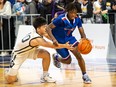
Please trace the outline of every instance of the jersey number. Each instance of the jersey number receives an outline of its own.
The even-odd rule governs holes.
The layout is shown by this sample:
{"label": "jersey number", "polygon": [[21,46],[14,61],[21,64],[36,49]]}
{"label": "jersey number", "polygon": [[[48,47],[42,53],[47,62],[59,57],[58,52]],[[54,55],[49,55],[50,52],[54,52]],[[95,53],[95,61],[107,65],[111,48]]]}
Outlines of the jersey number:
{"label": "jersey number", "polygon": [[22,40],[23,43],[28,40],[29,40],[31,36],[30,37],[30,33],[26,35]]}

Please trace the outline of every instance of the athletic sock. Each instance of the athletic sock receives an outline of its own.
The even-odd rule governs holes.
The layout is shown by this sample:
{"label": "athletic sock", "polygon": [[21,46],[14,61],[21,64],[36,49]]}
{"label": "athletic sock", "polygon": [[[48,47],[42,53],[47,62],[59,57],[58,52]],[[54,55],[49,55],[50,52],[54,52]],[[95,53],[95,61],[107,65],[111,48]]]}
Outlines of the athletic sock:
{"label": "athletic sock", "polygon": [[43,71],[43,76],[46,76],[48,73],[48,71]]}
{"label": "athletic sock", "polygon": [[86,72],[82,72],[82,75],[86,74]]}

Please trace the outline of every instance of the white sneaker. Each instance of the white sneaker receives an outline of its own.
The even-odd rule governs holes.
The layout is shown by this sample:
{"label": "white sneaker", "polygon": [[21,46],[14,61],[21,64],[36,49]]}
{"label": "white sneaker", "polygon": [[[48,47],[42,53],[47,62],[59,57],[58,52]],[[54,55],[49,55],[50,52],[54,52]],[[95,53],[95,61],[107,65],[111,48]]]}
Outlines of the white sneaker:
{"label": "white sneaker", "polygon": [[88,75],[86,74],[84,74],[82,78],[83,78],[84,83],[89,84],[93,83],[92,82]]}
{"label": "white sneaker", "polygon": [[53,83],[57,81],[55,80],[51,77],[50,78],[49,74],[45,74],[47,75],[41,77],[40,82],[45,83],[43,82]]}

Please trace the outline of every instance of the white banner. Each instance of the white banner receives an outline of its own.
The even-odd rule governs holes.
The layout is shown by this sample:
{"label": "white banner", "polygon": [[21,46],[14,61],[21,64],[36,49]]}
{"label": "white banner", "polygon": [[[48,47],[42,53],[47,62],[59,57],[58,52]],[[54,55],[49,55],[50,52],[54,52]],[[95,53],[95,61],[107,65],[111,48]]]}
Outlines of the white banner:
{"label": "white banner", "polygon": [[[93,46],[92,50],[89,54],[85,55],[82,55],[86,58],[91,58],[89,57],[94,58],[107,58],[107,57],[109,51],[107,50],[110,49],[111,46],[113,51],[115,51],[116,48],[115,47],[113,43],[110,29],[110,25],[108,24],[83,24],[83,27],[86,35],[88,39],[90,39]],[[33,26],[29,25],[20,25],[19,29],[18,38],[17,36],[17,41],[28,32],[32,31],[34,29]],[[75,37],[76,37],[79,42],[80,39],[80,35],[78,31],[78,29],[75,29],[74,33],[73,33]],[[52,53],[55,53],[53,52],[49,51]]]}
{"label": "white banner", "polygon": [[[87,38],[90,39],[91,42],[93,47],[91,52],[89,54],[85,55],[82,55],[86,58],[91,58],[89,57],[94,58],[106,58],[107,56],[108,49],[109,39],[109,35],[110,37],[109,33],[110,35],[109,31],[110,33],[109,24],[83,24],[83,27]],[[80,39],[80,35],[78,31],[78,29],[76,29],[73,34],[74,34],[74,37],[75,35],[78,41]]]}

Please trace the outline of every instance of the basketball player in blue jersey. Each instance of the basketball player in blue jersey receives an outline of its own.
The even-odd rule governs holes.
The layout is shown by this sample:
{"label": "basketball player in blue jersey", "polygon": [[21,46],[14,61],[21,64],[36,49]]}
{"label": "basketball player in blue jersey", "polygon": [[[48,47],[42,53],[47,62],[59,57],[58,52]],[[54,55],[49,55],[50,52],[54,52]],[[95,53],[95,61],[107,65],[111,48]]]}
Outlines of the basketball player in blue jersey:
{"label": "basketball player in blue jersey", "polygon": [[[72,3],[71,3],[67,5],[65,9],[66,11],[66,13],[60,15],[52,21],[49,25],[47,29],[48,34],[51,38],[54,44],[58,46],[58,43],[62,43],[63,44],[67,42],[68,40],[70,44],[74,44],[72,45],[75,49],[71,51],[74,55],[78,61],[78,63],[81,69],[83,76],[82,76],[84,83],[91,83],[91,81],[89,77],[86,72],[85,62],[84,61],[81,55],[77,50],[78,41],[76,39],[72,34],[73,32],[76,28],[77,26],[81,36],[81,38],[86,39],[87,39],[83,29],[81,20],[77,15],[77,10],[74,4]],[[56,49],[56,50],[58,54],[53,54],[54,64],[57,68],[60,68],[61,67],[61,63],[68,64],[70,64],[72,59],[71,58],[71,54],[70,56],[69,51],[67,48],[64,48],[60,49]],[[58,55],[59,54],[61,55]]]}
{"label": "basketball player in blue jersey", "polygon": [[42,17],[38,17],[38,19],[37,17],[33,23],[33,25],[35,29],[33,29],[33,31],[25,35],[24,38],[21,39],[17,41],[16,42],[15,46],[12,53],[12,59],[11,61],[9,70],[6,72],[5,77],[6,81],[9,83],[15,83],[13,82],[17,81],[17,77],[18,71],[20,67],[27,58],[31,58],[34,59],[38,58],[42,58],[42,62],[43,74],[40,80],[42,82],[55,82],[55,80],[49,76],[48,69],[49,71],[50,59],[50,54],[47,50],[43,49],[38,49],[39,46],[42,46],[52,48],[58,49],[62,48],[66,48],[70,50],[74,49],[73,48],[68,42],[64,44],[59,44],[58,42],[58,46],[56,46],[50,42],[46,41],[43,37],[44,36],[48,38],[49,38],[49,37],[46,32],[46,29],[47,25],[46,20]]}

